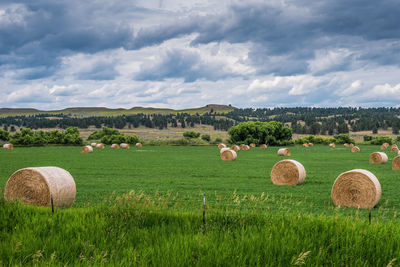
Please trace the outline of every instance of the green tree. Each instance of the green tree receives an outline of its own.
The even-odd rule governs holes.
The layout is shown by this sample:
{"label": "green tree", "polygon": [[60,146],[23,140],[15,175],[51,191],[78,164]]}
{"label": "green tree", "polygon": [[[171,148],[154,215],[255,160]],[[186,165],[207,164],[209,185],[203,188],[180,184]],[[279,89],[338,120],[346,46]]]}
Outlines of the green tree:
{"label": "green tree", "polygon": [[185,131],[183,134],[184,137],[187,138],[198,138],[200,135],[200,133],[192,131]]}

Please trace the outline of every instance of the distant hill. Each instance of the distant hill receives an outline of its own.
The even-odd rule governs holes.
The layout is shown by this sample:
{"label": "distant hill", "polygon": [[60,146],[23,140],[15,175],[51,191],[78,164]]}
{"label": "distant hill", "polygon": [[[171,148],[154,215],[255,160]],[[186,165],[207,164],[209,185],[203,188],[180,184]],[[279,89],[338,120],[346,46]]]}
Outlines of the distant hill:
{"label": "distant hill", "polygon": [[130,109],[126,109],[120,108],[116,109],[112,109],[104,107],[78,107],[68,108],[60,110],[51,110],[47,111],[43,110],[39,110],[31,108],[0,108],[0,117],[29,115],[50,114],[56,115],[59,114],[68,114],[75,117],[102,116],[110,116],[125,115],[142,113],[145,114],[175,114],[180,113],[197,114],[195,113],[203,114],[208,112],[227,113],[237,108],[225,105],[210,104],[203,107],[197,108],[178,110],[163,108],[141,107],[134,107]]}

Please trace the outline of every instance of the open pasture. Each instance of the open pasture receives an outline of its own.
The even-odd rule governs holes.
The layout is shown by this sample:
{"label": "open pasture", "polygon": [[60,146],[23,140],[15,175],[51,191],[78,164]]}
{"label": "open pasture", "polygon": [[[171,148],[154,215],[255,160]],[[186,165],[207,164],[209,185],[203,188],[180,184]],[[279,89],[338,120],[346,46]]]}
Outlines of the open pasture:
{"label": "open pasture", "polygon": [[[25,167],[56,166],[66,169],[71,173],[75,180],[77,188],[75,207],[86,207],[132,191],[156,202],[162,198],[172,209],[185,210],[200,209],[203,194],[205,195],[209,209],[216,207],[228,209],[234,207],[244,210],[256,208],[268,212],[276,210],[283,211],[299,211],[316,214],[332,214],[333,210],[346,214],[362,212],[355,209],[342,208],[338,211],[333,204],[331,198],[331,188],[336,178],[340,173],[353,169],[367,169],[376,175],[382,185],[382,197],[373,212],[381,218],[395,218],[400,209],[398,188],[400,187],[400,172],[392,170],[391,161],[396,155],[386,150],[389,159],[388,163],[380,165],[371,165],[368,160],[371,153],[379,150],[379,146],[361,146],[361,153],[351,153],[349,148],[338,146],[333,149],[326,146],[317,146],[305,148],[298,146],[290,148],[292,155],[288,157],[279,157],[276,153],[279,147],[268,147],[267,149],[253,148],[248,151],[239,151],[237,160],[231,162],[221,161],[218,148],[214,146],[160,146],[152,147],[132,148],[128,150],[114,150],[109,147],[103,150],[97,149],[91,154],[80,153],[80,147],[40,147],[16,148],[11,151],[2,150],[0,154],[0,188],[4,188],[6,181],[14,171]],[[307,174],[304,184],[297,186],[277,186],[272,183],[269,175],[274,164],[280,160],[291,158],[303,163]]]}

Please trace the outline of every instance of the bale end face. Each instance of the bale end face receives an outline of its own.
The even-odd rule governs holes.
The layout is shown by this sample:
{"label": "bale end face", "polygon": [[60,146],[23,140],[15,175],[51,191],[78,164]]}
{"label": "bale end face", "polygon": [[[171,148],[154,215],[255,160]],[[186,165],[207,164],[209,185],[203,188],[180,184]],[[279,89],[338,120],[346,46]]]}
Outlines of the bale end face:
{"label": "bale end face", "polygon": [[393,159],[392,164],[392,169],[395,170],[400,170],[400,156],[397,156]]}
{"label": "bale end face", "polygon": [[137,147],[141,147],[144,146],[140,143],[136,143],[135,147],[136,146]]}
{"label": "bale end face", "polygon": [[303,165],[297,161],[293,160],[282,160],[274,165],[271,171],[271,178],[272,182],[276,185],[298,185],[303,183],[306,177],[306,173],[305,169]]}
{"label": "bale end face", "polygon": [[383,152],[375,152],[371,154],[370,155],[369,162],[372,164],[385,164],[388,160],[388,159],[387,155]]}
{"label": "bale end face", "polygon": [[328,145],[330,146],[328,147],[335,148],[336,145],[333,143],[332,143]]}
{"label": "bale end face", "polygon": [[375,175],[370,172],[366,170],[359,169],[355,169],[343,173],[338,176],[333,185],[331,195],[333,201],[336,206],[340,206],[362,208],[372,208],[379,202],[381,195],[381,186],[378,180]]}
{"label": "bale end face", "polygon": [[290,156],[291,154],[290,150],[287,148],[280,148],[277,152],[278,155],[281,156]]}
{"label": "bale end face", "polygon": [[12,150],[14,148],[12,144],[4,144],[3,147],[3,149],[10,150]]}
{"label": "bale end face", "polygon": [[236,152],[240,151],[240,147],[236,145],[234,145],[230,148]]}
{"label": "bale end face", "polygon": [[353,148],[352,146],[351,152],[354,153],[359,153],[360,151],[359,147],[355,146]]}
{"label": "bale end face", "polygon": [[267,145],[265,144],[261,144],[260,147],[262,149],[266,149],[267,147]]}
{"label": "bale end face", "polygon": [[400,152],[399,151],[398,147],[396,146],[391,148],[391,152],[396,153]]}
{"label": "bale end face", "polygon": [[221,156],[221,160],[226,161],[233,161],[237,159],[237,155],[235,151],[228,148],[222,148],[225,150],[220,154]]}
{"label": "bale end face", "polygon": [[252,147],[252,148],[256,147],[256,144],[254,143],[250,143],[250,147]]}
{"label": "bale end face", "polygon": [[93,147],[91,146],[83,146],[81,150],[81,153],[92,153],[93,151]]}

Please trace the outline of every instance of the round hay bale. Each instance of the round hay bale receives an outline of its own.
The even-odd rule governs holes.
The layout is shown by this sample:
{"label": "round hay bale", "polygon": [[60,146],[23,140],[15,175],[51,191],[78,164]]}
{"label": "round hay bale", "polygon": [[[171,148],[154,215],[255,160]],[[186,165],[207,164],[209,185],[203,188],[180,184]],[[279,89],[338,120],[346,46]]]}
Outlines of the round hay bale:
{"label": "round hay bale", "polygon": [[240,149],[244,150],[242,149],[244,149],[246,145],[245,144],[241,144],[240,146],[239,144]]}
{"label": "round hay bale", "polygon": [[276,185],[298,185],[303,183],[306,177],[306,173],[305,169],[303,165],[297,161],[293,160],[281,160],[272,167],[271,174],[271,178],[272,182]]}
{"label": "round hay bale", "polygon": [[244,145],[239,147],[243,150],[249,150],[250,148],[250,146],[246,145]]}
{"label": "round hay bale", "polygon": [[391,148],[396,147],[398,147],[397,144],[392,144]]}
{"label": "round hay bale", "polygon": [[76,187],[74,179],[68,171],[58,167],[35,167],[33,168],[25,168],[17,171],[8,179],[4,193],[5,200],[18,200],[25,204],[31,204],[41,206],[49,206],[52,198],[55,207],[70,207],[74,202],[76,194]]}
{"label": "round hay bale", "polygon": [[380,149],[382,150],[386,150],[388,148],[384,145],[381,145]]}
{"label": "round hay bale", "polygon": [[349,147],[349,144],[348,143],[344,143],[344,147]]}
{"label": "round hay bale", "polygon": [[141,147],[144,146],[140,143],[136,143],[135,146],[137,147]]}
{"label": "round hay bale", "polygon": [[256,144],[254,143],[250,143],[250,147],[252,147],[252,148],[256,147]]}
{"label": "round hay bale", "polygon": [[391,151],[391,152],[398,153],[399,152],[399,148],[397,146],[396,144],[396,146],[392,146]]}
{"label": "round hay bale", "polygon": [[291,154],[290,150],[287,148],[280,148],[277,152],[278,155],[281,156],[290,156]]}
{"label": "round hay bale", "polygon": [[360,152],[360,151],[359,147],[355,146],[353,147],[352,147],[351,151],[352,153],[356,153]]}
{"label": "round hay bale", "polygon": [[400,156],[397,156],[393,159],[392,164],[392,169],[395,170],[400,170]]}
{"label": "round hay bale", "polygon": [[234,145],[230,148],[236,152],[240,151],[240,147],[236,145]]}
{"label": "round hay bale", "polygon": [[374,153],[370,154],[369,162],[372,164],[383,164],[387,162],[388,160],[388,159],[387,155],[383,152],[372,152]]}
{"label": "round hay bale", "polygon": [[351,144],[350,142],[349,147],[354,147],[355,146],[352,142]]}
{"label": "round hay bale", "polygon": [[230,150],[230,148],[223,148],[220,150],[220,154],[221,154],[225,151]]}
{"label": "round hay bale", "polygon": [[92,148],[93,147],[96,147],[97,143],[93,143],[95,142],[91,143]]}
{"label": "round hay bale", "polygon": [[234,150],[228,149],[224,150],[221,154],[221,160],[226,161],[232,161],[236,160],[237,156],[237,154]]}
{"label": "round hay bale", "polygon": [[267,145],[265,144],[261,144],[260,147],[262,149],[267,149]]}
{"label": "round hay bale", "polygon": [[390,144],[386,142],[382,144],[387,148],[391,145]]}
{"label": "round hay bale", "polygon": [[121,147],[117,144],[112,144],[111,147],[113,149],[118,149]]}
{"label": "round hay bale", "polygon": [[226,148],[226,145],[222,143],[221,143],[217,145],[219,146],[218,147],[219,149]]}
{"label": "round hay bale", "polygon": [[101,144],[97,144],[96,147],[96,148],[103,149],[105,148],[104,144],[100,143]]}
{"label": "round hay bale", "polygon": [[83,146],[81,150],[81,153],[92,153],[93,151],[93,147],[91,146],[86,145],[88,146]]}
{"label": "round hay bale", "polygon": [[333,185],[331,194],[333,202],[337,206],[353,207],[362,208],[372,208],[379,202],[381,195],[381,186],[378,180],[375,175],[370,172],[366,170],[360,169],[355,169],[343,173],[338,176]]}
{"label": "round hay bale", "polygon": [[308,146],[313,146],[313,143],[308,143]]}
{"label": "round hay bale", "polygon": [[4,144],[3,147],[3,149],[10,150],[12,150],[14,148],[12,144]]}
{"label": "round hay bale", "polygon": [[120,148],[127,149],[131,148],[130,147],[130,145],[126,143],[121,143],[120,146]]}
{"label": "round hay bale", "polygon": [[303,143],[302,146],[304,147],[308,147],[309,146],[308,143]]}
{"label": "round hay bale", "polygon": [[335,148],[336,145],[333,143],[331,143],[330,142],[329,147],[334,148]]}

